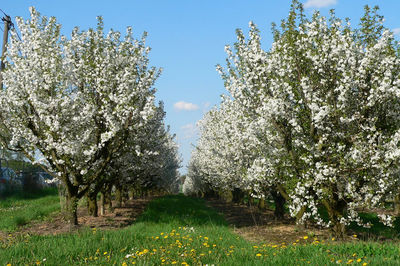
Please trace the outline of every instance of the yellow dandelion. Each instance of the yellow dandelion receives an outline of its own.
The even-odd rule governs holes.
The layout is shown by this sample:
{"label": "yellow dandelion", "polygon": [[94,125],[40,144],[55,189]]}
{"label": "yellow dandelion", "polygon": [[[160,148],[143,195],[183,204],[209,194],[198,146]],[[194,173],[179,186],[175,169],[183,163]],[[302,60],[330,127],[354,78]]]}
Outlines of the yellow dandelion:
{"label": "yellow dandelion", "polygon": [[6,266],[12,266],[9,262]]}
{"label": "yellow dandelion", "polygon": [[122,266],[127,266],[127,264],[128,263],[124,262],[123,261]]}
{"label": "yellow dandelion", "polygon": [[363,259],[359,258],[358,257],[357,262],[361,262],[362,260]]}
{"label": "yellow dandelion", "polygon": [[177,264],[177,262],[176,261],[172,261],[171,264]]}
{"label": "yellow dandelion", "polygon": [[355,238],[357,238],[357,235],[355,234],[352,236]]}
{"label": "yellow dandelion", "polygon": [[335,238],[333,236],[332,241],[335,241]]}
{"label": "yellow dandelion", "polygon": [[349,264],[353,262],[353,260],[351,259],[349,260],[348,260],[347,264]]}
{"label": "yellow dandelion", "polygon": [[358,255],[355,253],[353,253],[352,256],[355,257]]}
{"label": "yellow dandelion", "polygon": [[210,239],[208,237],[204,237],[205,241],[206,240]]}
{"label": "yellow dandelion", "polygon": [[188,263],[184,262],[182,262],[181,265],[188,265]]}
{"label": "yellow dandelion", "polygon": [[303,239],[306,240],[308,239],[308,236],[304,236]]}
{"label": "yellow dandelion", "polygon": [[263,255],[259,253],[256,254],[257,257],[261,257]]}
{"label": "yellow dandelion", "polygon": [[103,255],[107,255],[108,253],[109,252],[104,252]]}
{"label": "yellow dandelion", "polygon": [[363,266],[367,266],[368,265],[365,261],[362,265]]}

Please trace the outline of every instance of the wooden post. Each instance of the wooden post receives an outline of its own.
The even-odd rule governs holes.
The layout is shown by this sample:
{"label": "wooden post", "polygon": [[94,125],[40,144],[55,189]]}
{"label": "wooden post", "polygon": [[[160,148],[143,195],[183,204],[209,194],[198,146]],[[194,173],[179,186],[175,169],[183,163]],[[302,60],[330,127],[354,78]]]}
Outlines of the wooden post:
{"label": "wooden post", "polygon": [[7,49],[8,37],[8,35],[9,29],[12,24],[10,16],[6,15],[2,18],[2,20],[4,23],[4,30],[3,37],[2,52],[1,56],[0,73],[0,88],[2,91],[3,87],[3,82],[2,73],[1,73],[5,67],[5,62],[4,64],[5,58],[4,59],[5,53]]}

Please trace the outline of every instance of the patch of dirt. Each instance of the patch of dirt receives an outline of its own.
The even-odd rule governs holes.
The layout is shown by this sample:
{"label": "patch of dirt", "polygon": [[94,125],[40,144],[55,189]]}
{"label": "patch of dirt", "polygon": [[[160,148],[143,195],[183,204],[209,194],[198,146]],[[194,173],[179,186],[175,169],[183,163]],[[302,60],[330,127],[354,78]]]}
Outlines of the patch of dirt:
{"label": "patch of dirt", "polygon": [[329,230],[316,227],[301,228],[295,224],[295,220],[287,216],[281,221],[274,218],[273,210],[268,209],[264,210],[260,210],[254,206],[250,207],[246,205],[242,205],[231,203],[227,203],[223,201],[215,199],[208,199],[207,201],[209,206],[212,207],[222,214],[234,231],[249,241],[269,243],[273,244],[290,243],[300,240],[304,242],[304,236],[309,236],[307,241],[313,241],[315,237],[320,240],[325,240],[331,238]]}
{"label": "patch of dirt", "polygon": [[[84,229],[85,228],[94,228],[104,230],[111,230],[125,227],[135,222],[138,216],[143,212],[147,205],[152,199],[151,197],[144,199],[138,199],[130,200],[121,207],[117,208],[114,208],[114,212],[106,212],[104,216],[95,217],[89,216],[86,207],[78,207],[78,226],[72,228],[69,224],[63,217],[61,213],[58,214],[45,221],[33,222],[17,231],[12,233],[13,235],[20,234],[27,235],[25,234],[34,235],[55,235],[64,233],[68,233]],[[4,232],[0,232],[0,234],[8,235]]]}

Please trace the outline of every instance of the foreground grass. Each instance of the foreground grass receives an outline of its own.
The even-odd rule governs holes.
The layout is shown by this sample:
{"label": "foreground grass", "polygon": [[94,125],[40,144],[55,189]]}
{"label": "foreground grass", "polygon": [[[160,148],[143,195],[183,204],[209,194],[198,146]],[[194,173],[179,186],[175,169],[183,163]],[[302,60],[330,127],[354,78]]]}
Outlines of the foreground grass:
{"label": "foreground grass", "polygon": [[30,193],[19,191],[6,194],[0,200],[0,231],[6,231],[11,232],[15,230],[20,226],[27,224],[34,220],[39,220],[44,218],[60,209],[58,194],[56,189],[43,189],[45,190]]}
{"label": "foreground grass", "polygon": [[92,264],[99,265],[109,264],[124,265],[130,264],[147,265],[160,265],[164,264],[191,265],[308,265],[334,265],[348,263],[362,265],[396,265],[400,259],[400,249],[398,245],[393,243],[382,244],[365,242],[340,244],[335,242],[325,243],[316,239],[304,237],[292,243],[250,243],[237,235],[233,234],[223,219],[214,210],[207,208],[202,200],[189,198],[180,196],[168,196],[152,201],[137,223],[122,230],[110,231],[102,231],[94,229],[72,234],[55,236],[9,237],[3,244],[0,250],[0,264],[19,265],[23,264],[68,265]]}

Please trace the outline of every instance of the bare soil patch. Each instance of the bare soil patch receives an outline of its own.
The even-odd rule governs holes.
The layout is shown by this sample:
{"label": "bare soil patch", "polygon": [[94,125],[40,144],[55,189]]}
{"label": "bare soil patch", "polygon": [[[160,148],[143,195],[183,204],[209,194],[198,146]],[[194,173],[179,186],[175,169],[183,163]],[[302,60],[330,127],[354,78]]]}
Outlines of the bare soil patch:
{"label": "bare soil patch", "polygon": [[[104,216],[94,217],[88,215],[87,208],[83,207],[78,207],[78,221],[79,225],[75,227],[71,227],[67,221],[66,222],[61,213],[58,214],[45,221],[33,222],[17,231],[12,233],[14,235],[20,234],[27,235],[25,234],[34,235],[55,235],[64,233],[68,233],[88,228],[94,228],[104,230],[109,230],[122,228],[130,225],[135,222],[138,216],[143,212],[147,205],[152,199],[151,197],[144,199],[138,199],[130,200],[121,207],[115,208],[113,212],[106,212]],[[0,234],[8,235],[4,232],[0,232]]]}
{"label": "bare soil patch", "polygon": [[290,218],[289,216],[285,216],[285,220],[276,220],[273,213],[273,210],[268,209],[264,210],[260,210],[255,206],[251,206],[229,203],[215,199],[208,199],[207,202],[209,206],[214,208],[221,214],[222,214],[234,231],[249,241],[270,243],[272,244],[291,243],[301,239],[304,241],[304,236],[309,236],[308,241],[313,241],[314,237],[320,240],[325,240],[331,238],[329,230],[316,227],[301,228],[295,224],[295,220]]}

